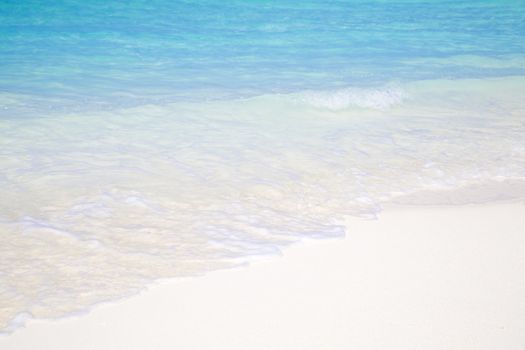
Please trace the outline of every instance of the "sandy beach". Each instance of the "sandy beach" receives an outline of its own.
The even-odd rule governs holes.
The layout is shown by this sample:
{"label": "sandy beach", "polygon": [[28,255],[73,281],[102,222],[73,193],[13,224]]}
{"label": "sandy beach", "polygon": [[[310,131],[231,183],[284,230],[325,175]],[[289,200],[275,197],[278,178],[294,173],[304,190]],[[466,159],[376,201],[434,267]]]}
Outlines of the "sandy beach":
{"label": "sandy beach", "polygon": [[117,303],[98,306],[90,314],[53,321],[30,320],[26,327],[8,336],[0,337],[0,348],[4,350],[39,349],[310,349],[525,349],[525,204],[517,202],[450,207],[399,207],[386,209],[377,220],[348,219],[348,235],[343,239],[306,241],[285,250],[282,257],[253,262],[249,267],[215,272],[199,277],[167,281],[151,287],[139,295]]}
{"label": "sandy beach", "polygon": [[525,1],[334,0],[194,1],[46,1],[1,1],[0,6],[0,321],[0,350],[525,350]]}

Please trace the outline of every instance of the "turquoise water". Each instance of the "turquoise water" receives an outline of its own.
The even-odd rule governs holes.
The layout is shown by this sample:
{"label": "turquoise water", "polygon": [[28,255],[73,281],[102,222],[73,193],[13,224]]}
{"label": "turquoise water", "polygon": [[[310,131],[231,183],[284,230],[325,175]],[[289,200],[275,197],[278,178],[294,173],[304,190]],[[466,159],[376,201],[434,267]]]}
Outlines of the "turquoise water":
{"label": "turquoise water", "polygon": [[343,237],[352,227],[344,226],[346,216],[375,219],[387,204],[460,204],[523,197],[525,190],[525,3],[521,1],[227,1],[131,1],[127,3],[112,1],[5,1],[0,2],[0,332],[10,333],[31,318],[56,318],[87,310],[95,304],[132,295],[159,279],[201,274],[246,263],[258,256],[278,255],[283,247],[303,239]]}
{"label": "turquoise water", "polygon": [[[520,59],[525,51],[525,24],[523,18],[525,7],[522,1],[200,1],[134,1],[124,4],[114,1],[3,1],[0,5],[0,91],[44,98],[37,108],[53,107],[60,108],[67,102],[71,108],[95,104],[126,106],[148,103],[162,103],[184,99],[233,97],[352,86],[376,86],[386,82],[444,78],[475,78],[524,74],[524,65],[514,63],[513,59]],[[449,61],[453,57],[471,56],[472,60]],[[475,59],[496,60],[495,64],[484,64]],[[45,101],[46,97],[57,98],[61,101]]]}

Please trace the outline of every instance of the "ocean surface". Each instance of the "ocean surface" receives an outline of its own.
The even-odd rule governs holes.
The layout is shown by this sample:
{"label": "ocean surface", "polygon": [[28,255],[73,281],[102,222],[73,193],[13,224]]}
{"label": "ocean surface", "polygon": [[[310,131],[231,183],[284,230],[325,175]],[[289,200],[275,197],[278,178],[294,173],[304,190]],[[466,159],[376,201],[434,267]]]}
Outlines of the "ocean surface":
{"label": "ocean surface", "polygon": [[523,197],[525,190],[525,2],[508,0],[437,1],[429,0],[268,1],[92,0],[58,0],[54,1],[2,0],[0,4],[0,333],[10,333],[31,318],[57,318],[85,311],[95,304],[133,295],[158,279],[197,275],[218,269],[242,265],[256,257],[280,254],[282,248],[301,239],[342,237],[353,228],[340,224],[348,214],[374,220],[387,203],[462,204]]}

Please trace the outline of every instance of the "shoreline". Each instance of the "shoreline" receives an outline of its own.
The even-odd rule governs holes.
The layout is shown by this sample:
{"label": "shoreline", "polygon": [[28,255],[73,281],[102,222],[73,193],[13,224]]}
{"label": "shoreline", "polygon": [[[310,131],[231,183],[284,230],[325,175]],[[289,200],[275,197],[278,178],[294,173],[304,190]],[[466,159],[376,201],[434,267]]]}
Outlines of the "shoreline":
{"label": "shoreline", "polygon": [[308,240],[285,249],[283,257],[253,261],[249,267],[223,270],[200,276],[159,282],[138,295],[121,301],[98,306],[88,314],[56,320],[29,320],[26,327],[0,339],[0,348],[7,350],[43,348],[58,349],[208,349],[212,348],[239,349],[378,349],[473,349],[520,348],[525,346],[525,338],[521,333],[525,326],[525,208],[523,201],[456,206],[390,206],[375,220],[348,219],[346,239]]}

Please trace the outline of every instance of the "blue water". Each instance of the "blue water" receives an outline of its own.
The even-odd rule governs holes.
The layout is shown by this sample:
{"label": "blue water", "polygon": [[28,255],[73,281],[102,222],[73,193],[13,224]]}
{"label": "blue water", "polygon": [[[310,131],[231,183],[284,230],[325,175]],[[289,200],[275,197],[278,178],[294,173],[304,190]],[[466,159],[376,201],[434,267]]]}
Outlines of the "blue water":
{"label": "blue water", "polygon": [[245,264],[257,256],[278,255],[284,246],[309,238],[340,238],[353,228],[344,226],[347,216],[376,219],[386,205],[394,203],[455,205],[525,197],[525,1],[194,1],[57,1],[0,0],[0,333],[10,333],[32,318],[57,318],[86,310],[96,304],[132,295],[159,279],[199,275],[213,270]]}
{"label": "blue water", "polygon": [[73,107],[82,104],[126,105],[196,98],[218,98],[347,86],[374,86],[385,82],[443,78],[487,77],[523,74],[525,67],[508,65],[486,67],[466,62],[447,62],[447,57],[470,56],[501,60],[512,59],[525,53],[525,4],[521,1],[209,1],[132,1],[124,4],[117,1],[4,1],[0,5],[0,92],[56,97]]}

